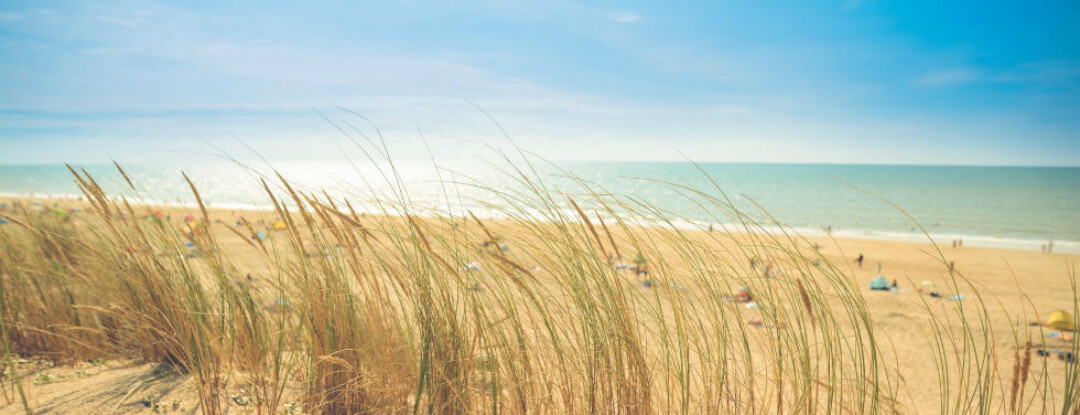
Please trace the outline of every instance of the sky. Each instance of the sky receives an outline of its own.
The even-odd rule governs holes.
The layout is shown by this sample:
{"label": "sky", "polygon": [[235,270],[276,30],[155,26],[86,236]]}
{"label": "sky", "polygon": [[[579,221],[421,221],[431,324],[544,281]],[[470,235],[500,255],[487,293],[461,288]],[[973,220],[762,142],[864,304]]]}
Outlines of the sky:
{"label": "sky", "polygon": [[356,150],[340,129],[373,138],[380,133],[395,158],[463,159],[491,149],[521,148],[552,160],[682,160],[738,162],[1080,166],[1080,2],[930,1],[917,0],[609,2],[520,1],[246,2],[195,1],[181,2],[130,1],[88,2],[0,0],[0,163],[32,163],[183,160],[213,153],[281,160],[337,159]]}

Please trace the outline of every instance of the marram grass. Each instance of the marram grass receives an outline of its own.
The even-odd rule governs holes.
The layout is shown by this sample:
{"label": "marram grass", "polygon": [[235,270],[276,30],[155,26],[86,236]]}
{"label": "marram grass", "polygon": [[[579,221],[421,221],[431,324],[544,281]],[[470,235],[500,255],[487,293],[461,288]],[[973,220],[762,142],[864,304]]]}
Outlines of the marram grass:
{"label": "marram grass", "polygon": [[[251,392],[254,414],[280,414],[285,394],[295,393],[306,412],[323,414],[448,413],[614,413],[639,414],[790,413],[911,413],[890,344],[871,319],[863,296],[843,264],[832,263],[793,232],[774,233],[733,206],[720,189],[694,189],[668,183],[670,196],[691,199],[704,214],[737,219],[738,225],[706,232],[687,231],[669,214],[630,195],[617,195],[579,179],[574,190],[552,188],[527,164],[508,172],[519,186],[498,190],[467,179],[443,182],[444,188],[477,187],[489,192],[499,220],[482,218],[463,208],[460,214],[426,211],[412,203],[391,165],[382,176],[395,190],[381,200],[336,199],[318,191],[300,189],[281,176],[265,176],[260,183],[287,228],[264,242],[248,221],[235,226],[213,222],[193,184],[200,212],[188,235],[167,221],[142,219],[124,197],[110,196],[86,172],[71,169],[90,210],[74,221],[24,212],[0,230],[0,323],[5,367],[4,385],[31,414],[12,356],[64,363],[99,357],[131,358],[172,365],[193,378],[202,414],[224,414],[229,404],[225,389],[239,385]],[[941,413],[1026,413],[1034,404],[1048,412],[1078,413],[1077,365],[1067,368],[1064,379],[1034,378],[1028,333],[1011,333],[1015,348],[1003,350],[989,325],[985,300],[974,285],[952,272],[952,284],[971,294],[971,301],[924,305],[931,331],[926,336],[938,369],[939,403],[922,403]],[[239,236],[272,267],[260,288],[250,284],[218,240],[223,235]],[[739,286],[753,293],[756,310],[731,300]],[[1014,367],[997,367],[997,354],[1014,355]],[[136,198],[142,189],[118,168]],[[747,263],[750,258],[776,267],[768,272]],[[1052,396],[1048,384],[1064,385],[1064,396]],[[1065,275],[1076,298],[1075,269]],[[447,205],[463,203],[447,190]],[[648,275],[622,269],[634,263]]]}

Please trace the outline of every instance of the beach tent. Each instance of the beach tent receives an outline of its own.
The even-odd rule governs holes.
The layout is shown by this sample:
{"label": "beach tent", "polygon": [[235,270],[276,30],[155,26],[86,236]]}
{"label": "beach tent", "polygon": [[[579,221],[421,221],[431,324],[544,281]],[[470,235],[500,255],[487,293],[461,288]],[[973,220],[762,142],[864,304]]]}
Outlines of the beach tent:
{"label": "beach tent", "polygon": [[273,228],[276,230],[282,230],[286,229],[287,225],[286,224],[283,220],[279,220],[274,223]]}
{"label": "beach tent", "polygon": [[1063,310],[1058,310],[1051,313],[1046,323],[1046,326],[1053,329],[1058,330],[1072,331],[1076,329],[1074,320],[1071,314]]}
{"label": "beach tent", "polygon": [[886,278],[882,275],[879,275],[871,281],[869,289],[874,290],[884,290],[886,291],[891,289],[890,285]]}

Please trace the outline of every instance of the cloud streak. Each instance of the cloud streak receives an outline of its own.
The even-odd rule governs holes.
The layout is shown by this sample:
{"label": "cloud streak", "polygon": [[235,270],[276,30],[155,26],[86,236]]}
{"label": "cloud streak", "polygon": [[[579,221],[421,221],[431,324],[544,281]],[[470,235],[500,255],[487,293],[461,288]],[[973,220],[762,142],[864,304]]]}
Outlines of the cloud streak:
{"label": "cloud streak", "polygon": [[632,13],[622,13],[614,15],[611,19],[615,22],[626,24],[634,24],[639,22],[642,20],[642,16]]}
{"label": "cloud streak", "polygon": [[915,79],[910,83],[914,86],[923,87],[940,87],[960,85],[974,82],[980,79],[979,73],[968,69],[955,69],[949,70],[930,72]]}

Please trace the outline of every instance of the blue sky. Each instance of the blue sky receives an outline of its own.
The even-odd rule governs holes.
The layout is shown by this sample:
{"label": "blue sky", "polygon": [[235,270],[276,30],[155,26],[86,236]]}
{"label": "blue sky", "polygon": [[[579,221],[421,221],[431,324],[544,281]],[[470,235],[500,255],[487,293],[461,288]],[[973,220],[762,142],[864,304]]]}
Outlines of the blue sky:
{"label": "blue sky", "polygon": [[427,146],[442,159],[465,158],[489,145],[507,146],[498,129],[472,102],[489,112],[522,147],[554,160],[679,160],[761,162],[1019,165],[1080,165],[1080,2],[817,1],[596,2],[526,1],[394,2],[163,2],[121,0],[106,2],[0,2],[0,163],[131,161],[186,158],[215,147],[242,158],[249,153],[234,136],[274,159],[340,159],[349,144],[316,111],[335,121],[370,128],[335,106],[359,112],[377,124],[398,158],[424,157]]}

